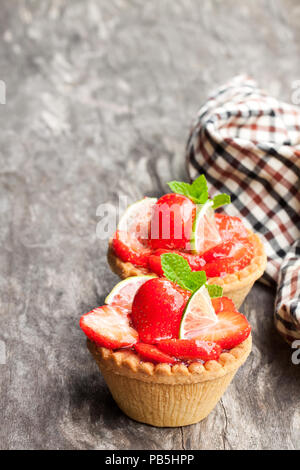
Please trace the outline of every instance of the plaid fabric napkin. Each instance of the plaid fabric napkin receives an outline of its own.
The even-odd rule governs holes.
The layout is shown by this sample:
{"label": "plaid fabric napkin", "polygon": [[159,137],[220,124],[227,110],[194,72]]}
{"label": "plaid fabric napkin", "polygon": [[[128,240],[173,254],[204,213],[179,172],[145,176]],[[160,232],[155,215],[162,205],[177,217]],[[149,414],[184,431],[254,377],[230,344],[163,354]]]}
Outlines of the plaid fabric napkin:
{"label": "plaid fabric napkin", "polygon": [[248,77],[238,76],[214,92],[199,112],[188,139],[186,157],[189,176],[192,180],[200,174],[204,173],[211,186],[213,196],[216,192],[228,192],[231,196],[232,204],[225,209],[228,214],[242,217],[255,232],[259,232],[265,244],[268,257],[268,264],[263,280],[270,285],[277,285],[277,291],[275,309],[275,323],[278,330],[289,343],[300,338],[300,186],[300,110],[269,96],[257,87],[256,83]]}

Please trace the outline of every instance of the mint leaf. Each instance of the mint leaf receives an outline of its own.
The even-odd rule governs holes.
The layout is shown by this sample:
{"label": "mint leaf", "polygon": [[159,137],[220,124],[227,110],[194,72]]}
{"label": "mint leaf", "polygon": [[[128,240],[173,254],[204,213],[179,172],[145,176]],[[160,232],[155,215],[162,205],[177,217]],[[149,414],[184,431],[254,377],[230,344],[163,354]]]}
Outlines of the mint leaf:
{"label": "mint leaf", "polygon": [[185,289],[194,292],[196,291],[205,284],[207,279],[205,271],[197,271],[193,272],[191,271],[188,276],[184,277],[182,280],[182,285],[183,283]]}
{"label": "mint leaf", "polygon": [[177,284],[184,289],[193,292],[197,291],[201,287],[205,284],[208,290],[210,297],[218,297],[222,296],[223,290],[220,286],[212,284],[210,285],[206,284],[207,279],[205,271],[196,271],[192,272],[187,260],[181,256],[175,253],[167,253],[161,255],[161,262],[164,276],[172,282]]}
{"label": "mint leaf", "polygon": [[192,185],[189,184],[184,182],[173,181],[168,183],[167,183],[170,188],[174,193],[183,195],[187,197],[192,200],[195,204],[200,203],[198,197],[194,196],[193,190],[192,189]]}
{"label": "mint leaf", "polygon": [[207,183],[205,176],[204,175],[200,175],[192,184],[190,190],[192,195],[195,200],[194,202],[198,203],[199,204],[203,204],[209,199]]}
{"label": "mint leaf", "polygon": [[199,204],[204,204],[208,199],[208,191],[206,179],[204,175],[201,175],[191,184],[184,182],[172,181],[167,183],[170,188],[174,193],[181,194],[191,199],[194,203]]}
{"label": "mint leaf", "polygon": [[223,293],[223,288],[220,286],[213,284],[208,285],[210,284],[206,285],[207,288],[210,296],[212,298],[217,297],[221,297]]}
{"label": "mint leaf", "polygon": [[[204,175],[201,175],[191,184],[185,182],[173,181],[167,183],[170,188],[174,193],[181,194],[187,197],[192,200],[196,204],[205,204],[209,198],[207,182]],[[213,204],[212,208],[215,209],[225,204],[230,203],[230,196],[226,194],[219,194],[213,198]]]}
{"label": "mint leaf", "polygon": [[181,256],[177,254],[173,253],[167,253],[162,255],[161,256],[161,262],[163,271],[166,278],[173,282],[177,284],[184,289],[193,292],[199,289],[207,280],[206,275],[204,271],[198,271],[192,272],[187,260]]}
{"label": "mint leaf", "polygon": [[212,208],[215,209],[216,209],[222,206],[223,205],[228,204],[232,201],[231,200],[230,196],[224,193],[217,195],[213,198],[213,203]]}
{"label": "mint leaf", "polygon": [[190,184],[184,182],[172,181],[168,183],[167,183],[170,188],[174,193],[181,194],[185,196],[189,197],[190,192]]}
{"label": "mint leaf", "polygon": [[166,278],[182,287],[186,290],[184,279],[187,279],[190,273],[191,273],[191,269],[187,261],[181,256],[177,254],[173,253],[168,253],[161,255],[161,263],[164,274]]}

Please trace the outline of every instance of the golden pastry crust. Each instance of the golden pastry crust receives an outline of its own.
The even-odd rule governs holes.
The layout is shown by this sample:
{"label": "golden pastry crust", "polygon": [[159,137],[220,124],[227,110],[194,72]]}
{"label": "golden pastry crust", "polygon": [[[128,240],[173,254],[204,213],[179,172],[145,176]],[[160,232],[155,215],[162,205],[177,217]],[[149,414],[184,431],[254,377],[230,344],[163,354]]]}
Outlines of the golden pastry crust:
{"label": "golden pastry crust", "polygon": [[[232,298],[237,308],[239,307],[251,288],[255,281],[261,277],[266,267],[267,259],[264,247],[258,235],[249,230],[249,239],[254,247],[254,254],[250,264],[243,269],[231,274],[222,277],[208,278],[208,284],[217,284],[223,287],[223,295]],[[156,276],[155,274],[147,270],[148,269],[138,267],[128,262],[123,262],[114,252],[111,239],[109,242],[109,246],[107,256],[109,264],[113,272],[117,274],[120,278],[124,279],[131,276],[146,275],[144,274]]]}
{"label": "golden pastry crust", "polygon": [[95,359],[102,371],[110,371],[115,374],[146,382],[158,383],[171,385],[186,384],[194,384],[214,380],[224,376],[238,369],[246,360],[251,351],[252,339],[250,335],[244,342],[227,352],[222,353],[217,361],[215,360],[208,361],[203,364],[199,362],[194,362],[188,365],[182,363],[173,365],[162,363],[156,365],[150,362],[141,361],[136,353],[131,350],[125,350],[114,351],[97,345],[89,340],[86,342],[89,350]]}

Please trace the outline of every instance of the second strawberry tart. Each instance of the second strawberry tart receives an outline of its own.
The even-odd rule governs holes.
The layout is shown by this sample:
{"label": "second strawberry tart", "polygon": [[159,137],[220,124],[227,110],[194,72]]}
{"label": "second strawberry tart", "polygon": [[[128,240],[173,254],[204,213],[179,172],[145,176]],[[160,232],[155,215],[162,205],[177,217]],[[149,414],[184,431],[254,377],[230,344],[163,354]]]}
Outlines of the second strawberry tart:
{"label": "second strawberry tart", "polygon": [[177,253],[185,258],[193,272],[205,271],[209,283],[216,284],[223,288],[224,295],[232,299],[236,307],[240,306],[256,280],[261,277],[265,269],[267,259],[263,245],[259,237],[250,230],[246,228],[240,219],[223,214],[215,213],[215,209],[230,202],[230,198],[225,194],[216,195],[213,199],[209,199],[206,178],[202,175],[192,184],[174,181],[168,184],[174,192],[163,196],[159,199],[151,198],[145,198],[129,207],[121,219],[114,237],[109,241],[108,258],[111,269],[123,279],[128,277],[147,274],[162,277],[163,273],[161,262],[162,255],[168,253]]}

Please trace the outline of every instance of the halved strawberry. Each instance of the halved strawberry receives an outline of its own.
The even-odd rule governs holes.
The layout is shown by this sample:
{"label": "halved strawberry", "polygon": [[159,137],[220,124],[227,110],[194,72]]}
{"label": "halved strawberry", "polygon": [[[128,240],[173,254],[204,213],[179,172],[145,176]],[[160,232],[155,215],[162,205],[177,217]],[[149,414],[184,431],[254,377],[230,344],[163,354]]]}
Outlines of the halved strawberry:
{"label": "halved strawberry", "polygon": [[88,338],[101,346],[111,349],[116,349],[127,346],[131,346],[138,341],[138,334],[136,330],[130,326],[129,315],[129,310],[113,305],[106,305],[95,309],[81,317],[80,322],[80,326]]}
{"label": "halved strawberry", "polygon": [[239,238],[239,239],[243,238],[247,238],[249,235],[247,230],[240,218],[236,217],[229,216],[225,214],[215,213],[215,218],[222,240],[225,241]]}
{"label": "halved strawberry", "polygon": [[205,264],[205,260],[199,255],[187,253],[182,251],[174,250],[161,249],[156,251],[150,255],[148,260],[148,264],[150,271],[160,276],[163,276],[163,272],[161,264],[161,255],[163,254],[172,252],[173,253],[178,254],[187,260],[193,272],[194,271],[198,271],[202,270]]}
{"label": "halved strawberry", "polygon": [[251,331],[251,327],[245,316],[235,310],[236,311],[222,311],[218,313],[218,323],[211,327],[197,334],[197,338],[192,338],[206,341],[211,341],[216,343],[221,346],[222,349],[230,349],[247,339]]}
{"label": "halved strawberry", "polygon": [[216,315],[223,311],[232,311],[232,312],[236,311],[236,308],[232,300],[227,297],[223,296],[224,297],[216,297],[211,299]]}
{"label": "halved strawberry", "polygon": [[171,193],[163,196],[159,199],[153,207],[151,221],[149,229],[149,242],[153,249],[186,249],[189,247],[192,230],[193,222],[196,215],[196,205],[187,197],[183,195]]}
{"label": "halved strawberry", "polygon": [[173,357],[159,350],[156,346],[144,343],[137,343],[134,347],[143,360],[149,361],[157,363],[166,363],[173,364],[177,361]]}
{"label": "halved strawberry", "polygon": [[157,346],[163,352],[184,360],[195,359],[200,359],[204,361],[213,360],[217,360],[222,352],[222,348],[217,344],[213,342],[208,341],[185,339],[172,339],[170,340],[163,340],[158,343]]}
{"label": "halved strawberry", "polygon": [[140,340],[146,343],[153,344],[162,339],[174,338],[178,337],[180,324],[183,312],[186,305],[191,294],[172,282],[164,278],[153,278],[142,285],[137,292],[134,299],[132,307],[132,318],[133,324],[139,334]]}
{"label": "halved strawberry", "polygon": [[117,230],[114,237],[113,242],[113,248],[116,254],[122,261],[131,263],[138,266],[147,267],[148,265],[148,259],[151,253],[151,250],[149,246],[147,246],[146,242],[141,240],[133,233],[133,234],[123,231]]}

